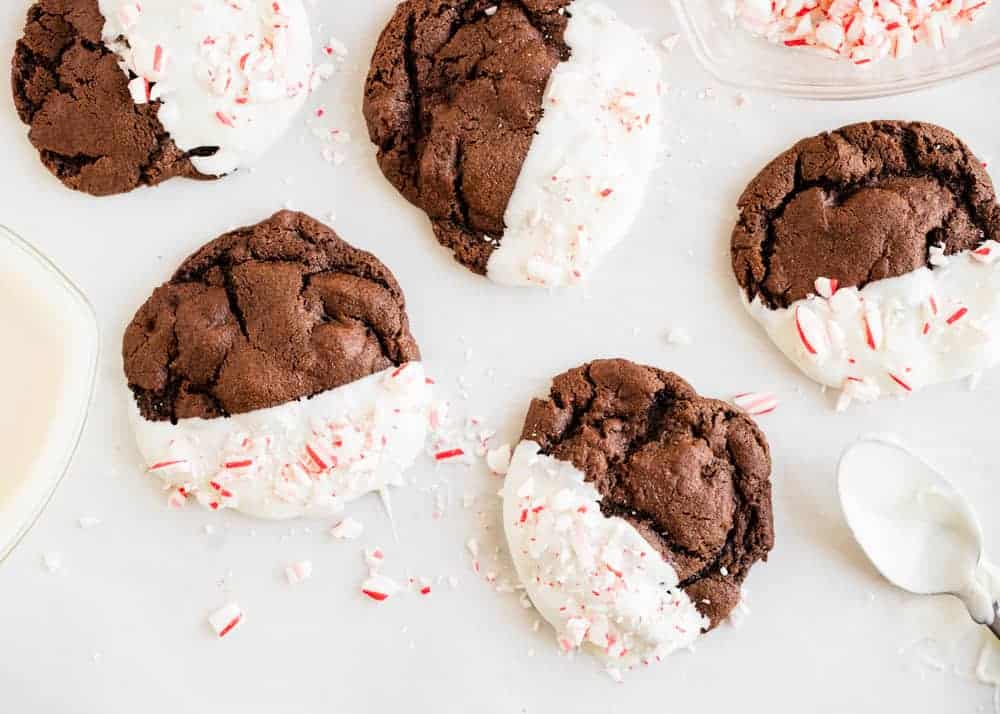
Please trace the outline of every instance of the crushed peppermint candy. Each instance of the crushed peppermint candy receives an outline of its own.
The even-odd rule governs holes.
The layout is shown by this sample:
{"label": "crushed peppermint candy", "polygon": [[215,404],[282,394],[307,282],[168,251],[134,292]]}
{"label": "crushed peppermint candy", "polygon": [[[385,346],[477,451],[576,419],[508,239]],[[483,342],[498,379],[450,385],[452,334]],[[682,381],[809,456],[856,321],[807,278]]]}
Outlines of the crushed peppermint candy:
{"label": "crushed peppermint candy", "polygon": [[369,569],[369,573],[374,575],[384,563],[385,558],[384,551],[378,547],[367,549],[365,549],[363,553],[365,561]]}
{"label": "crushed peppermint candy", "polygon": [[487,428],[481,418],[474,416],[461,420],[452,418],[450,402],[442,401],[431,404],[429,412],[430,436],[428,442],[427,452],[435,462],[445,464],[455,464],[471,465],[478,458],[486,457],[495,434],[494,430]]}
{"label": "crushed peppermint candy", "polygon": [[492,473],[499,475],[505,475],[509,467],[512,452],[509,444],[504,444],[496,448],[489,450],[486,457],[487,464]]}
{"label": "crushed peppermint candy", "polygon": [[285,572],[286,578],[289,584],[294,585],[299,584],[311,578],[313,571],[313,566],[311,561],[305,560],[292,563],[286,567]]}
{"label": "crushed peppermint candy", "polygon": [[379,602],[383,602],[398,592],[401,586],[393,579],[380,574],[375,574],[366,579],[363,583],[361,589],[362,594],[374,601]]}
{"label": "crushed peppermint candy", "polygon": [[208,622],[219,638],[225,637],[245,621],[245,615],[243,611],[237,603],[231,602],[211,614],[208,618]]}
{"label": "crushed peppermint candy", "polygon": [[680,39],[680,35],[676,33],[669,34],[661,40],[660,45],[663,50],[669,53],[675,49]]}
{"label": "crushed peppermint candy", "polygon": [[354,540],[361,536],[364,530],[364,526],[361,522],[349,517],[341,521],[330,530],[330,533],[334,538],[342,540]]}
{"label": "crushed peppermint candy", "polygon": [[988,0],[722,0],[723,11],[749,31],[774,43],[793,48],[805,48],[834,59],[841,59],[863,66],[888,58],[903,59],[912,55],[915,48],[922,45],[941,51],[958,37],[963,27],[969,25],[992,3]]}
{"label": "crushed peppermint candy", "polygon": [[322,48],[324,54],[341,62],[345,61],[349,53],[346,45],[338,39],[331,37]]}
{"label": "crushed peppermint candy", "polygon": [[692,344],[693,340],[688,330],[682,327],[676,327],[669,330],[667,334],[667,342],[672,345],[677,346],[687,346]]}
{"label": "crushed peppermint candy", "polygon": [[820,297],[829,298],[837,291],[839,284],[839,280],[823,277],[815,279],[815,286],[816,292]]}
{"label": "crushed peppermint candy", "polygon": [[187,488],[183,486],[178,486],[178,487],[171,489],[167,498],[167,507],[174,510],[178,510],[182,508],[186,505],[189,494]]}
{"label": "crushed peppermint candy", "polygon": [[779,401],[775,394],[768,392],[753,392],[735,395],[732,400],[735,405],[739,407],[752,416],[759,416],[772,412],[777,408]]}

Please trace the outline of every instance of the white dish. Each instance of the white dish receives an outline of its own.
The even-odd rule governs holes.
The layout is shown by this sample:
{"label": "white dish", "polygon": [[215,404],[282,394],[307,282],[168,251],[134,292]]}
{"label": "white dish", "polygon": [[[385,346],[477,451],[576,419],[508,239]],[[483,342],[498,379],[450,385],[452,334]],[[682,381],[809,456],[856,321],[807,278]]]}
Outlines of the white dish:
{"label": "white dish", "polygon": [[0,476],[0,561],[5,557],[38,518],[69,466],[84,426],[94,384],[98,355],[98,330],[95,314],[81,291],[44,255],[9,230],[0,226],[0,317],[4,330],[4,347],[0,355],[0,388],[8,407],[0,412],[0,448],[6,456],[6,468]]}

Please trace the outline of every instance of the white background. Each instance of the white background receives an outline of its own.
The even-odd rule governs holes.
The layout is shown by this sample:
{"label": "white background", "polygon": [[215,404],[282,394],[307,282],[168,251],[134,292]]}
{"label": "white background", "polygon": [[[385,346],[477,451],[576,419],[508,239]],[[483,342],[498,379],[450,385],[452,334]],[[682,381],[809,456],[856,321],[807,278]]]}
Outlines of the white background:
{"label": "white background", "polygon": [[[839,451],[861,432],[895,430],[948,473],[978,506],[994,558],[1000,558],[998,412],[1000,372],[988,373],[975,393],[957,384],[835,415],[826,396],[788,365],[742,310],[728,266],[728,238],[740,189],[768,159],[800,137],[861,119],[898,118],[933,120],[964,136],[984,160],[1000,156],[1000,70],[909,97],[825,105],[754,95],[743,109],[698,66],[683,41],[667,59],[669,147],[635,231],[585,289],[556,295],[500,289],[460,268],[435,242],[424,216],[404,202],[379,175],[361,123],[360,96],[366,60],[395,2],[319,0],[314,19],[351,49],[349,63],[314,99],[354,135],[347,164],[335,169],[324,162],[303,123],[254,171],[209,184],[175,181],[154,190],[101,200],[68,192],[42,169],[11,106],[5,78],[0,105],[0,220],[42,248],[78,282],[96,307],[103,333],[103,353],[94,408],[73,468],[38,525],[0,569],[0,711],[15,714],[269,712],[295,714],[397,711],[492,712],[760,711],[859,714],[888,711],[964,713],[988,709],[994,692],[967,679],[966,661],[943,660],[934,649],[977,629],[955,627],[933,642],[913,645],[928,633],[926,603],[897,594],[881,583],[850,538],[837,505],[834,470]],[[407,293],[414,332],[443,389],[458,395],[457,377],[467,377],[470,397],[455,408],[484,416],[507,441],[515,436],[526,405],[557,372],[599,356],[621,356],[678,371],[705,394],[726,398],[741,391],[774,389],[783,400],[777,412],[759,419],[773,446],[777,545],[770,562],[756,567],[748,583],[750,615],[740,627],[724,625],[688,653],[614,684],[592,660],[558,658],[550,630],[531,631],[534,615],[471,574],[464,540],[496,527],[496,480],[478,468],[420,466],[415,474],[425,487],[397,493],[398,544],[374,498],[354,510],[368,527],[361,542],[333,543],[325,523],[267,524],[230,514],[166,510],[163,494],[140,471],[126,421],[119,349],[121,332],[136,308],[188,253],[228,228],[261,220],[288,202],[323,219],[336,210],[336,227],[346,240],[376,253],[393,269]],[[384,546],[393,574],[459,575],[458,589],[436,586],[431,597],[401,596],[380,606],[361,598],[362,544]],[[621,13],[656,42],[679,28],[663,0],[619,0]],[[245,606],[248,622],[223,641],[213,638],[204,617],[231,596]],[[28,2],[7,0],[0,6],[0,57],[10,57]],[[283,582],[282,567],[295,559],[312,559],[316,577],[295,589]],[[689,347],[670,347],[664,335],[673,326],[687,327],[695,339]],[[435,521],[433,485],[452,495],[444,517]],[[65,569],[52,575],[40,563],[46,552],[61,552]],[[99,517],[102,525],[83,531],[76,523],[84,515]],[[461,506],[466,494],[480,496],[472,509]]]}

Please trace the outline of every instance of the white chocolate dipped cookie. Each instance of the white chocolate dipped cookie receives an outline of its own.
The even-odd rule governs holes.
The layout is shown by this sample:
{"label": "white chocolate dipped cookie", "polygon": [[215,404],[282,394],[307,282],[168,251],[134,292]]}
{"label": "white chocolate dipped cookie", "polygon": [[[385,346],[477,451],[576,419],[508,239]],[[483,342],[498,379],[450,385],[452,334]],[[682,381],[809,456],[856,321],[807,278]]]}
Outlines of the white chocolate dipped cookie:
{"label": "white chocolate dipped cookie", "polygon": [[123,358],[132,400],[133,428],[148,471],[170,488],[169,504],[179,506],[192,498],[212,510],[230,508],[264,518],[288,518],[303,515],[332,515],[363,494],[402,484],[404,472],[425,448],[431,402],[431,385],[419,361],[420,353],[409,330],[403,295],[391,272],[376,258],[345,243],[332,230],[304,215],[285,211],[255,226],[230,232],[201,248],[141,307],[123,337]]}
{"label": "white chocolate dipped cookie", "polygon": [[556,376],[549,397],[532,401],[520,442],[514,451],[502,490],[504,527],[517,573],[536,609],[554,627],[559,648],[568,653],[579,649],[599,655],[615,678],[633,665],[655,663],[678,649],[690,646],[701,634],[725,620],[740,601],[742,584],[754,563],[766,557],[773,545],[769,450],[763,434],[746,414],[722,402],[702,398],[679,376],[622,360],[599,360]]}
{"label": "white chocolate dipped cookie", "polygon": [[408,0],[400,5],[376,47],[366,89],[365,114],[383,173],[408,199],[428,213],[438,239],[460,263],[502,285],[559,287],[583,282],[627,235],[638,214],[661,144],[660,58],[650,44],[605,4],[591,0],[550,0],[528,4],[506,0]]}
{"label": "white chocolate dipped cookie", "polygon": [[22,120],[31,127],[29,136],[46,166],[68,187],[96,195],[120,193],[175,177],[214,178],[251,165],[281,138],[323,73],[311,64],[312,44],[307,16],[301,0],[43,0],[29,10],[25,32],[16,49],[12,78],[15,102]]}
{"label": "white chocolate dipped cookie", "polygon": [[854,125],[802,141],[776,159],[756,177],[740,198],[740,217],[732,237],[733,265],[744,303],[783,353],[814,381],[842,390],[841,409],[853,401],[907,395],[924,387],[970,376],[990,367],[1000,359],[1000,252],[1000,214],[989,175],[967,146],[947,130],[929,124],[882,121]]}

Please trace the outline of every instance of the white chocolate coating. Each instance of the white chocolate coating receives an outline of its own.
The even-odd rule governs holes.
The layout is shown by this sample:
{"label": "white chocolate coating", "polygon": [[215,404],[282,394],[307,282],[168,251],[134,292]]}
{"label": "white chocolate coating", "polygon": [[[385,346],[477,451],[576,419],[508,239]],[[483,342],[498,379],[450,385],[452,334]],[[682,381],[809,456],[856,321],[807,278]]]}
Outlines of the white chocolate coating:
{"label": "white chocolate coating", "polygon": [[340,512],[345,504],[369,492],[402,484],[404,473],[424,448],[432,393],[421,363],[410,363],[325,392],[314,397],[226,418],[181,420],[176,424],[144,420],[130,399],[137,444],[151,474],[160,477],[167,486],[175,488],[172,503],[182,504],[189,495],[210,509],[232,508],[260,518],[281,519],[305,516],[328,516]]}
{"label": "white chocolate coating", "polygon": [[600,2],[577,0],[568,6],[569,19],[564,39],[573,51],[568,61],[556,65],[543,98],[543,114],[504,216],[506,228],[498,249],[491,255],[487,268],[489,278],[504,285],[558,287],[582,282],[627,234],[641,209],[643,195],[660,150],[661,134],[660,57],[639,33],[619,20],[613,11]]}
{"label": "white chocolate coating", "polygon": [[302,0],[99,0],[99,7],[106,20],[103,41],[121,56],[124,68],[139,76],[129,85],[136,102],[162,100],[158,118],[181,151],[204,147],[219,147],[215,155],[191,157],[196,170],[207,175],[222,175],[251,164],[281,137],[307,97],[310,88],[312,41]]}
{"label": "white chocolate coating", "polygon": [[844,390],[846,399],[869,401],[885,395],[906,395],[923,387],[967,377],[995,365],[1000,359],[1000,263],[1000,245],[990,240],[978,249],[946,257],[935,255],[935,268],[924,267],[902,276],[875,281],[862,288],[837,289],[829,298],[810,296],[782,309],[770,310],[757,299],[745,305],[785,355],[810,377],[819,383]]}
{"label": "white chocolate coating", "polygon": [[624,519],[604,516],[600,510],[598,493],[572,464],[539,454],[537,443],[523,440],[515,450],[502,492],[504,528],[517,572],[538,612],[556,629],[558,644],[567,653],[583,646],[602,657],[611,669],[657,661],[679,648],[689,647],[710,624],[678,586],[678,577],[672,566]]}

